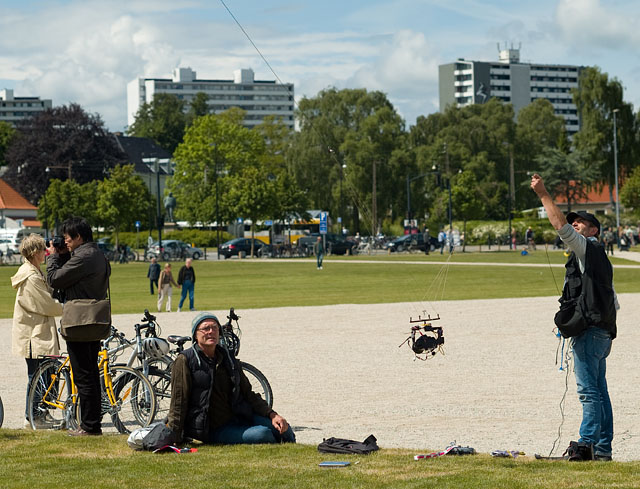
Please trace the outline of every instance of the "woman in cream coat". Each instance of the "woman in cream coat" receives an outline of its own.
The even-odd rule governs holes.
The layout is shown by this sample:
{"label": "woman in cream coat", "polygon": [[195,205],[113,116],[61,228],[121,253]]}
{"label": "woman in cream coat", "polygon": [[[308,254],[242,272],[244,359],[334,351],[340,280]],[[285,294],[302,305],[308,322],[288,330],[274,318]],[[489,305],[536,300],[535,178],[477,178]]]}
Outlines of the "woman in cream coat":
{"label": "woman in cream coat", "polygon": [[[43,238],[36,234],[31,234],[22,240],[20,247],[20,252],[23,257],[23,263],[11,279],[13,288],[17,291],[14,309],[12,335],[12,353],[26,359],[29,382],[43,360],[37,357],[41,355],[59,355],[59,343],[54,316],[62,315],[62,305],[51,296],[51,292],[39,266],[44,262],[45,254],[45,243]],[[49,427],[46,419],[36,420],[36,426],[44,428]],[[25,427],[30,427],[27,410],[25,408]],[[27,404],[30,390],[27,386]]]}

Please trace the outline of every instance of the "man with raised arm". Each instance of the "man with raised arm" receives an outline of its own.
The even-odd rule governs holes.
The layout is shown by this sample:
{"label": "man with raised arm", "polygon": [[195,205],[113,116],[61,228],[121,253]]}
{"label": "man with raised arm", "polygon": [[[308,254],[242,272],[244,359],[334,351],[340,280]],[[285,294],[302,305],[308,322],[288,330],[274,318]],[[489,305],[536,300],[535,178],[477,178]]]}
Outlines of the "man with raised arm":
{"label": "man with raised arm", "polygon": [[568,213],[566,217],[556,205],[544,185],[543,179],[535,173],[531,180],[531,187],[539,197],[550,221],[571,253],[567,262],[564,288],[560,300],[561,308],[554,320],[564,336],[570,336],[572,340],[574,367],[579,398],[583,411],[579,442],[571,442],[564,456],[570,461],[596,460],[610,461],[612,452],[613,426],[613,413],[606,380],[606,359],[610,353],[612,341],[617,335],[616,320],[617,301],[613,285],[613,271],[603,247],[597,240],[601,228],[598,219],[592,214],[582,211]]}

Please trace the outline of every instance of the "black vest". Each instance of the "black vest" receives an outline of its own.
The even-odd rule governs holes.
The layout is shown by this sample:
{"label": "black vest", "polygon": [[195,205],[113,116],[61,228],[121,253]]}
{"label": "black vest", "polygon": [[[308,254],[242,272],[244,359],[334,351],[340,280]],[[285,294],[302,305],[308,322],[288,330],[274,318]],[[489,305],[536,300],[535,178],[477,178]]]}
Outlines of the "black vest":
{"label": "black vest", "polygon": [[[208,441],[210,426],[209,416],[211,395],[215,385],[215,360],[210,360],[195,346],[182,352],[187,360],[187,364],[191,374],[191,386],[188,409],[184,429],[184,436],[197,439],[204,442]],[[216,355],[222,355],[222,366],[228,375],[230,386],[216,386],[220,389],[230,387],[230,398],[232,410],[239,420],[249,420],[252,416],[252,411],[250,406],[244,399],[240,391],[240,371],[241,367],[237,359],[233,358],[224,348],[217,346]]]}
{"label": "black vest", "polygon": [[615,302],[612,282],[613,278],[612,266],[607,257],[603,246],[586,239],[585,268],[584,273],[580,272],[579,263],[576,254],[572,252],[565,266],[566,270],[566,278],[562,296],[560,302],[577,298],[580,304],[588,325],[599,327],[608,331],[614,339],[617,335]]}

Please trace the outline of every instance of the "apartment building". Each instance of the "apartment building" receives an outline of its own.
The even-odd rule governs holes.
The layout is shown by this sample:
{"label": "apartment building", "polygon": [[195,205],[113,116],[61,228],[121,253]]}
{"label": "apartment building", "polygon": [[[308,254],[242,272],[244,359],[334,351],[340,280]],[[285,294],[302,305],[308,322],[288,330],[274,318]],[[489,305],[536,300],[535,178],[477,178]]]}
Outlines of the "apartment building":
{"label": "apartment building", "polygon": [[21,120],[31,117],[48,109],[52,109],[52,100],[46,99],[41,99],[38,97],[15,97],[13,89],[2,89],[0,92],[0,121],[4,121],[14,126]]}
{"label": "apartment building", "polygon": [[564,118],[567,132],[570,136],[576,133],[581,127],[576,107],[572,98],[571,89],[578,87],[579,76],[582,67],[571,65],[558,65],[520,62],[520,50],[512,47],[503,49],[499,48],[499,61],[493,62],[473,61],[460,58],[455,62],[439,66],[439,102],[441,112],[449,105],[465,106],[472,104],[483,103],[494,97],[508,103],[512,103],[516,114],[524,107],[539,98],[547,99],[553,105],[555,114]]}
{"label": "apartment building", "polygon": [[261,123],[265,116],[272,115],[280,118],[290,128],[294,128],[294,85],[290,83],[281,84],[275,81],[255,80],[253,69],[240,69],[234,71],[234,78],[230,80],[217,80],[197,79],[195,71],[190,68],[176,68],[171,79],[157,78],[136,78],[127,85],[127,103],[128,125],[133,124],[137,112],[142,104],[151,102],[156,93],[166,93],[175,95],[188,104],[199,91],[208,95],[208,103],[212,113],[218,113],[233,107],[238,107],[246,111],[244,125],[249,128]]}

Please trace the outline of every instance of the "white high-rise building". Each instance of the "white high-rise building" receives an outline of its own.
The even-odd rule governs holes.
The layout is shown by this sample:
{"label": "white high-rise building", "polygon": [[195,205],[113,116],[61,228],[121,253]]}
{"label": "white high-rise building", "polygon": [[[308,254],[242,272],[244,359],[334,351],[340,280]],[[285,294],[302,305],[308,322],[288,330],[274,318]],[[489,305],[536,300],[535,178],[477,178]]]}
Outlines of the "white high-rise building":
{"label": "white high-rise building", "polygon": [[52,100],[48,99],[41,99],[38,97],[15,97],[13,89],[2,89],[0,92],[0,121],[5,121],[14,126],[19,121],[33,116],[48,109],[52,109]]}
{"label": "white high-rise building", "polygon": [[572,98],[571,89],[578,87],[579,77],[582,67],[571,65],[557,65],[524,63],[520,62],[520,49],[499,47],[499,61],[494,62],[471,61],[460,58],[455,62],[439,66],[439,100],[441,112],[449,105],[465,106],[472,104],[483,103],[494,97],[508,103],[512,103],[516,114],[524,107],[539,98],[547,99],[553,105],[555,114],[564,117],[567,133],[571,136],[581,128],[577,110]]}
{"label": "white high-rise building", "polygon": [[156,93],[166,93],[175,95],[186,102],[187,107],[197,93],[202,92],[208,96],[208,103],[212,113],[218,113],[233,107],[238,107],[246,111],[244,125],[250,128],[261,123],[265,116],[270,115],[280,118],[290,128],[294,128],[294,85],[289,83],[283,84],[272,81],[262,81],[254,79],[253,69],[244,69],[234,70],[234,80],[205,80],[196,78],[196,72],[189,68],[175,68],[172,79],[152,78],[138,78],[130,82],[127,87],[127,103],[128,125],[133,124],[137,112],[142,104],[151,102]]}

